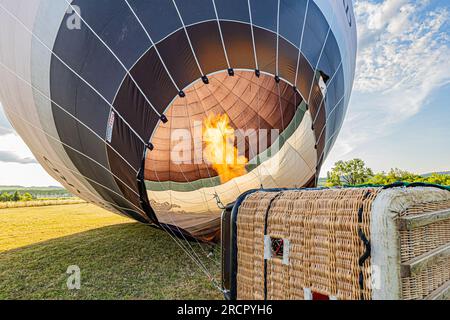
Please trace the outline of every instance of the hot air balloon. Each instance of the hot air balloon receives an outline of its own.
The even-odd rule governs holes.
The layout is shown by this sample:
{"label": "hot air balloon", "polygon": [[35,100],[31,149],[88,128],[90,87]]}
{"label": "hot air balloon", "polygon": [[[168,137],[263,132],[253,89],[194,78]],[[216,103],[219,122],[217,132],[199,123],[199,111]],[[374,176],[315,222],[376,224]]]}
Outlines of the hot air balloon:
{"label": "hot air balloon", "polygon": [[343,121],[349,101],[354,76],[356,49],[356,31],[351,1],[299,0],[0,0],[0,100],[12,124],[45,169],[72,193],[97,205],[141,222],[167,229],[182,236],[211,241],[217,238],[223,206],[233,201],[245,191],[256,188],[295,187],[315,186],[321,166],[334,143]]}

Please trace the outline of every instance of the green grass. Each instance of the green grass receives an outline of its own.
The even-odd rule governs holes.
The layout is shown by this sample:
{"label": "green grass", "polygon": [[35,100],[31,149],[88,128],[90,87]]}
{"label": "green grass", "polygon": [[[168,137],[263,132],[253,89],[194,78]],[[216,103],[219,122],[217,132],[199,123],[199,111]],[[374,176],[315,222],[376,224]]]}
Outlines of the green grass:
{"label": "green grass", "polygon": [[[207,278],[166,233],[125,219],[88,204],[0,210],[0,299],[221,299],[221,294],[211,284]],[[68,277],[66,271],[69,265],[78,265],[81,270],[81,290],[68,290],[66,283]],[[204,251],[196,244],[191,244],[213,275],[218,279],[220,275],[220,267],[210,259],[206,258]],[[219,263],[220,253],[216,247],[212,258]]]}

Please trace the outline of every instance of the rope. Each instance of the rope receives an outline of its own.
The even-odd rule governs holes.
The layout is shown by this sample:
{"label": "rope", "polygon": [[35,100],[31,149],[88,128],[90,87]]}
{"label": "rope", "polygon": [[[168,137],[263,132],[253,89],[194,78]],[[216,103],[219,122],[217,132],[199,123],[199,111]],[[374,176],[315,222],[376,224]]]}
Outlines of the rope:
{"label": "rope", "polygon": [[254,30],[252,14],[250,0],[248,0],[249,18],[250,18],[251,32],[253,47],[254,56],[255,62],[256,76],[259,77],[259,66],[257,57],[255,39],[254,34]]}
{"label": "rope", "polygon": [[[282,195],[282,192],[278,192],[270,201],[267,208],[265,213],[264,228],[264,236],[267,236],[268,228],[268,223],[269,213],[273,203],[276,200]],[[267,259],[265,259],[264,262],[264,301],[267,301],[267,270],[268,268],[267,263]]]}
{"label": "rope", "polygon": [[19,19],[7,9],[0,3],[0,7],[4,11],[15,21],[20,25],[35,39],[42,45],[69,70],[88,86],[106,103],[110,106],[110,107],[122,120],[141,142],[145,144],[144,140],[128,123],[114,107],[97,89],[81,76],[72,68],[64,61],[36,35]]}
{"label": "rope", "polygon": [[276,54],[276,79],[279,75],[279,39],[280,33],[279,35],[280,21],[280,0],[278,0],[277,9],[277,35]]}
{"label": "rope", "polygon": [[127,5],[145,33],[149,40],[150,40],[151,44],[155,50],[164,68],[172,82],[178,92],[182,92],[175,81],[174,80],[172,76],[160,54],[158,49],[148,31],[135,11],[129,3],[128,0],[124,0]]}
{"label": "rope", "polygon": [[[23,122],[46,135],[58,142],[63,143],[50,135],[42,129],[34,125],[28,121],[26,120],[17,113],[10,108],[5,106],[10,114],[18,118],[18,120],[22,121]],[[127,201],[131,203],[131,202],[118,193],[111,189],[98,182],[97,181],[87,177],[76,171],[66,167],[62,164],[58,164],[61,166],[64,166],[66,169],[75,174],[79,175],[88,180],[105,188],[109,191],[113,193]],[[115,174],[106,168],[104,168],[107,172],[113,175]],[[46,158],[49,156],[45,155],[44,155],[38,152],[36,152]],[[120,181],[130,188],[131,191],[135,191],[131,189],[131,188],[118,178],[119,180]],[[143,212],[142,210],[133,204],[134,207]],[[69,148],[71,146],[65,145]],[[84,155],[81,151],[80,154]],[[87,155],[84,156],[88,157]]]}
{"label": "rope", "polygon": [[[106,140],[99,135],[92,129],[87,125],[79,119],[63,108],[62,108],[60,104],[57,103],[39,89],[23,78],[15,72],[0,61],[0,66],[1,66],[13,75],[20,80],[25,83],[42,96],[55,105],[59,109],[65,113],[70,117],[79,123],[87,129],[92,133],[99,139],[106,143]],[[132,169],[135,173],[137,173],[136,169],[111,145],[109,144],[110,148]]]}
{"label": "rope", "polygon": [[90,157],[84,153],[63,142],[57,138],[54,137],[41,128],[22,118],[21,115],[11,109],[11,108],[7,107],[9,114],[13,115],[17,117],[22,121],[37,130],[40,131],[53,140],[60,143],[70,149],[83,156],[89,160],[93,162],[112,175],[121,182],[124,183],[130,190],[132,192],[136,195],[139,196],[134,189],[125,184],[124,181],[123,181],[117,176],[107,168],[100,163]]}
{"label": "rope", "polygon": [[364,275],[363,270],[365,261],[370,257],[371,253],[371,247],[370,242],[362,229],[363,218],[364,202],[371,194],[371,190],[368,190],[362,199],[360,207],[358,211],[358,235],[363,243],[365,250],[363,254],[359,259],[358,263],[360,268],[359,277],[359,286],[361,291],[360,296],[361,300],[365,300],[364,295]]}
{"label": "rope", "polygon": [[[188,32],[183,19],[177,5],[175,0],[172,0],[180,20],[182,24],[184,30],[190,47],[197,65],[200,72],[202,76],[202,78],[205,78],[206,77],[201,67],[198,59],[195,52],[191,42],[191,40]],[[207,81],[203,80],[205,83],[205,85]]]}
{"label": "rope", "polygon": [[[40,43],[48,50],[67,68],[94,91],[94,92],[100,96],[123,121],[129,128],[138,138],[145,145],[143,138],[139,136],[136,132],[112,105],[104,96],[99,93],[97,89],[94,87],[76,72],[55,53],[38,37],[29,29],[13,14],[0,3],[0,7],[11,17],[18,23],[34,38]],[[58,139],[53,137],[44,131],[45,134],[52,138],[77,152],[86,157],[90,160],[95,162],[95,160],[90,158],[83,153],[75,149],[70,146],[65,144]],[[120,180],[120,178],[116,177],[120,181],[134,193],[139,196],[129,185]],[[25,122],[31,126],[43,131],[41,128],[35,126],[27,121],[23,119],[21,120]],[[102,165],[98,163],[100,166],[115,176],[114,174]],[[206,274],[208,274],[208,278],[211,279],[212,278],[205,267]],[[186,250],[185,252],[192,258],[193,258]],[[194,259],[192,260],[196,263],[199,263]],[[181,246],[184,250],[186,249],[182,246]],[[201,265],[201,261],[199,260],[199,261]]]}
{"label": "rope", "polygon": [[[116,204],[108,201],[102,198],[85,188],[83,188],[83,192],[85,192],[95,197],[101,202],[107,203],[113,206],[122,210],[128,210],[140,214],[140,213],[144,214],[144,212],[130,201],[118,193],[106,186],[84,175],[79,172],[69,168],[60,162],[53,159],[49,160],[47,155],[44,154],[37,151],[32,152],[41,156],[52,166],[56,166],[70,172],[94,183],[99,186],[115,194],[133,206],[140,211],[137,211],[129,207],[123,207]],[[1,128],[8,129],[8,128],[1,126]],[[119,212],[121,215],[123,214]]]}
{"label": "rope", "polygon": [[[173,217],[169,214],[169,218],[171,219],[172,223],[176,228],[178,232],[187,243],[190,248],[203,266],[203,264],[200,258],[192,247],[190,243],[186,238],[184,234],[174,222],[174,221]],[[221,264],[217,261],[211,258],[208,253],[207,253],[197,239],[194,236],[194,239],[199,247],[201,248],[206,257],[212,261],[217,265]],[[181,170],[182,175],[189,185],[193,186],[189,179],[186,176],[180,165],[181,164],[176,163]],[[162,183],[155,168],[153,170],[157,179],[159,184],[162,185]],[[186,108],[188,114],[188,118],[190,118],[189,112],[189,108],[187,108],[187,100],[185,100]],[[170,201],[171,205],[173,205],[172,200],[172,194],[170,191],[170,195],[171,199]],[[206,196],[203,192],[205,202],[207,201]],[[209,168],[208,171],[208,175],[211,177],[209,173]],[[172,123],[169,124],[172,125]],[[171,230],[170,227],[169,230]]]}
{"label": "rope", "polygon": [[228,68],[228,71],[231,77],[231,71],[232,69],[230,63],[226,48],[220,23],[217,8],[215,2],[215,0],[212,0],[213,5],[217,22],[218,27],[224,53],[226,60]]}
{"label": "rope", "polygon": [[[197,265],[200,266],[202,271],[205,272],[209,280],[213,278],[201,261],[199,257],[197,256],[198,261],[193,258],[193,255],[190,254],[182,244],[177,242],[176,239],[175,233],[174,235],[173,231],[172,233],[175,237],[175,238],[173,237],[169,234],[169,235]],[[21,120],[31,126],[38,130],[42,131],[45,135],[50,135],[40,128],[35,126],[24,119],[9,108],[8,109],[10,113],[11,111],[11,114],[16,115]],[[118,195],[118,196],[131,203],[130,201],[114,191],[101,184],[96,182],[89,178],[85,177],[87,179],[103,186],[112,192]],[[134,192],[130,186],[126,183],[122,181],[121,181],[124,185]],[[110,174],[115,175],[111,171],[105,168]],[[161,224],[161,227],[167,232],[166,228]],[[196,256],[195,252],[191,246],[191,249],[194,253]],[[189,243],[183,234],[184,239]],[[61,143],[63,143],[62,142],[58,140],[54,138]],[[217,284],[215,284],[215,287],[217,287]],[[133,204],[133,206],[137,207]],[[180,230],[179,232],[182,234]]]}
{"label": "rope", "polygon": [[68,0],[65,0],[66,2],[72,9],[75,13],[87,27],[96,37],[108,50],[119,63],[126,73],[130,78],[136,86],[139,91],[149,105],[158,116],[159,117],[161,117],[161,115],[156,109],[135,80],[128,69],[120,59],[114,52],[106,43],[93,29],[84,19],[81,15],[72,5]]}
{"label": "rope", "polygon": [[[328,122],[331,116],[337,108],[338,106],[344,98],[345,97],[345,93],[335,105],[328,115],[326,119],[325,124],[322,129],[320,134],[317,140],[318,142],[320,141],[323,134],[325,130],[326,126],[327,123],[328,125]],[[317,117],[319,113],[318,111],[316,117]],[[314,127],[314,122],[313,125]]]}
{"label": "rope", "polygon": [[323,54],[324,49],[326,45],[327,40],[330,33],[331,28],[331,24],[328,28],[328,30],[322,46],[320,54],[313,72],[313,77],[310,88],[308,99],[309,102],[311,98],[312,89],[314,85],[314,80],[315,82],[316,75],[321,58]]}
{"label": "rope", "polygon": [[[328,83],[326,88],[328,93],[328,89],[342,65],[342,61],[341,61],[338,66],[333,75],[327,83]],[[319,108],[313,122],[313,126],[314,125],[319,115],[324,101],[325,101],[325,96],[327,95],[323,95]]]}
{"label": "rope", "polygon": [[[160,118],[161,116],[156,110],[151,103],[147,98],[128,70],[121,61],[116,55],[109,47],[98,35],[80,15],[75,11],[76,13],[80,18],[87,26],[96,36],[98,39],[111,53],[121,65],[135,84],[141,93],[149,104],[158,115]],[[174,4],[184,28],[187,37],[196,61],[200,71],[203,74],[194,51],[182,18],[180,13],[176,5],[175,1],[173,1]],[[187,241],[183,234],[178,227],[179,226],[176,226],[180,234],[182,234],[184,239]],[[129,7],[132,11],[134,14],[134,12],[128,2],[127,3]],[[71,4],[66,0],[67,3],[73,8]],[[195,253],[195,251],[194,251],[191,246],[192,251]],[[172,217],[172,222],[174,222],[173,218]],[[190,245],[188,241],[189,247]],[[152,39],[151,42],[153,42]],[[184,177],[184,172],[183,175]]]}
{"label": "rope", "polygon": [[[298,76],[299,65],[300,63],[301,51],[303,42],[303,38],[306,22],[307,15],[309,7],[309,1],[311,0],[307,0],[307,2],[305,12],[301,34],[299,46],[299,50],[297,59],[296,72],[294,83],[294,88],[297,84]],[[307,102],[307,104],[309,104],[309,100],[305,102]]]}
{"label": "rope", "polygon": [[214,197],[216,201],[217,207],[222,210],[226,209],[226,207],[222,202],[219,196],[216,191],[216,193],[214,193]]}

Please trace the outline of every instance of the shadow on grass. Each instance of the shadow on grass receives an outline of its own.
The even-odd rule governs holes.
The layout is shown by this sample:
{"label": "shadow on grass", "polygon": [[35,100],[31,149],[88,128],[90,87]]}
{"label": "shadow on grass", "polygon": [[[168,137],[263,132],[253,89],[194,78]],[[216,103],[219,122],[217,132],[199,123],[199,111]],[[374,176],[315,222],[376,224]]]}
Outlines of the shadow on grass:
{"label": "shadow on grass", "polygon": [[[92,230],[0,253],[0,299],[220,299],[221,295],[211,284],[205,275],[170,237],[162,231],[136,223],[126,223]],[[211,273],[218,279],[220,275],[220,251],[215,249],[213,259],[208,259],[204,251],[195,243],[190,243]],[[78,265],[81,270],[81,290],[68,290],[66,269],[72,265]]]}

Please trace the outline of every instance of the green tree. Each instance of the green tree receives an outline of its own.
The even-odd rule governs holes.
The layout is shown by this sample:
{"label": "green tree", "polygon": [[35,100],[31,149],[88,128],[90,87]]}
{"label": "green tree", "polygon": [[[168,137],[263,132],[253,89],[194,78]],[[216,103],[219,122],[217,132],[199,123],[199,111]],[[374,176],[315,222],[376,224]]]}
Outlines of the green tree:
{"label": "green tree", "polygon": [[7,193],[8,192],[3,192],[0,196],[0,202],[6,202],[11,201],[11,196],[12,198],[11,194]]}
{"label": "green tree", "polygon": [[419,175],[403,170],[397,168],[391,169],[388,173],[382,172],[376,174],[366,182],[370,184],[383,185],[392,184],[396,182],[404,182],[408,183],[419,182],[423,182],[423,178]]}
{"label": "green tree", "polygon": [[335,163],[335,165],[330,172],[327,173],[327,180],[326,185],[329,186],[354,185],[362,184],[367,182],[369,178],[373,177],[373,171],[365,165],[364,161],[360,159],[354,159],[347,161],[339,161]]}
{"label": "green tree", "polygon": [[368,179],[367,183],[369,184],[380,185],[384,185],[388,184],[387,181],[386,173],[385,172],[381,172],[376,174],[372,177]]}
{"label": "green tree", "polygon": [[418,182],[422,182],[423,178],[419,175],[403,170],[396,168],[390,170],[386,177],[387,180],[387,184],[389,184],[397,182],[405,182],[409,183]]}
{"label": "green tree", "polygon": [[21,197],[21,201],[29,201],[33,200],[33,196],[30,193],[26,192],[28,193],[24,193]]}
{"label": "green tree", "polygon": [[408,183],[421,182],[440,185],[450,186],[450,175],[446,174],[440,174],[434,173],[427,177],[423,177],[419,175],[403,170],[396,168],[391,170],[387,173],[383,172],[376,174],[368,180],[369,185],[370,184],[384,185],[391,184],[397,182],[403,182]]}
{"label": "green tree", "polygon": [[442,174],[434,173],[429,176],[425,178],[423,178],[423,182],[434,184],[444,185],[446,186],[450,186],[450,174]]}
{"label": "green tree", "polygon": [[11,199],[11,201],[12,201],[16,202],[21,200],[21,197],[19,192],[17,191],[15,191]]}
{"label": "green tree", "polygon": [[424,178],[424,182],[435,184],[443,185],[447,185],[447,181],[448,175],[445,175],[434,173],[429,176],[430,177]]}

